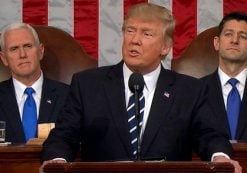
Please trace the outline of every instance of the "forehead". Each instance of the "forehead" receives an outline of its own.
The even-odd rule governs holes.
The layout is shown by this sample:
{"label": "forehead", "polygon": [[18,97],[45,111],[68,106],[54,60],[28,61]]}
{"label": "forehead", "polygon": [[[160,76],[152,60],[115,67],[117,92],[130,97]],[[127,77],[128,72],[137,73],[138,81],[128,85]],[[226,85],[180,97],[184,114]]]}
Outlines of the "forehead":
{"label": "forehead", "polygon": [[229,20],[231,21],[227,21],[224,25],[223,31],[224,29],[224,31],[227,30],[233,30],[247,32],[247,22],[246,22],[242,20],[241,21],[235,20]]}
{"label": "forehead", "polygon": [[143,27],[153,29],[158,29],[162,27],[163,25],[163,23],[161,21],[157,20],[153,20],[138,18],[130,18],[126,20],[126,27],[131,27],[129,26],[138,27]]}
{"label": "forehead", "polygon": [[24,42],[29,41],[33,42],[34,40],[34,36],[33,36],[31,31],[27,28],[17,28],[19,29],[14,29],[10,30],[5,33],[5,39],[4,37],[6,44],[10,42],[16,43],[19,42]]}

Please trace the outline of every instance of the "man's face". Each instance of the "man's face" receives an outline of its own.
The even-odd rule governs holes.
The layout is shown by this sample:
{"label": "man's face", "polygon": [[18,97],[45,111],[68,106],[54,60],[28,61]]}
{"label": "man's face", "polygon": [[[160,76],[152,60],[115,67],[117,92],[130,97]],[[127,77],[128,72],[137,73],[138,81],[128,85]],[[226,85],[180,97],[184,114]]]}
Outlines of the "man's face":
{"label": "man's face", "polygon": [[122,48],[123,58],[127,66],[133,71],[139,72],[143,74],[148,73],[152,71],[157,68],[160,63],[162,57],[168,53],[170,49],[170,45],[164,41],[163,28],[163,23],[159,21],[144,21],[140,19],[136,18],[131,18],[127,20],[125,28],[123,32],[123,46]]}
{"label": "man's face", "polygon": [[34,76],[39,76],[40,74],[40,60],[42,59],[44,51],[44,48],[42,44],[38,45],[35,41],[33,36],[29,30],[30,29],[24,28],[19,28],[21,29],[16,29],[6,32],[5,38],[5,46],[1,53],[1,57],[4,64],[10,68],[12,76],[18,80],[23,81],[21,80],[31,78]]}
{"label": "man's face", "polygon": [[214,40],[214,45],[216,50],[219,51],[220,61],[230,62],[237,63],[241,63],[246,64],[247,62],[247,22],[243,21],[231,20],[226,22],[222,31],[222,32],[219,37],[215,37]]}

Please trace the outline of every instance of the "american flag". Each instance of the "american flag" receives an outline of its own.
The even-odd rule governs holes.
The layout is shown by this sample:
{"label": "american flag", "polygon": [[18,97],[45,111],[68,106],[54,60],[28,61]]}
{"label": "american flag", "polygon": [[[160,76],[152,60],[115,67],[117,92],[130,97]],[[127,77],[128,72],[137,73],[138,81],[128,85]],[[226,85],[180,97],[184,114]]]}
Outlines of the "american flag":
{"label": "american flag", "polygon": [[121,30],[124,14],[131,5],[141,2],[149,2],[164,6],[171,10],[175,17],[177,25],[175,31],[174,44],[173,48],[163,64],[169,68],[171,58],[178,58],[180,54],[181,54],[195,36],[206,29],[219,24],[220,21],[224,15],[232,11],[238,11],[247,12],[247,0],[0,0],[0,29],[12,22],[21,21],[32,24],[54,26],[64,30],[73,36],[81,45],[86,52],[98,61],[99,66],[114,64],[118,62],[122,59],[121,54],[121,47],[122,41]]}

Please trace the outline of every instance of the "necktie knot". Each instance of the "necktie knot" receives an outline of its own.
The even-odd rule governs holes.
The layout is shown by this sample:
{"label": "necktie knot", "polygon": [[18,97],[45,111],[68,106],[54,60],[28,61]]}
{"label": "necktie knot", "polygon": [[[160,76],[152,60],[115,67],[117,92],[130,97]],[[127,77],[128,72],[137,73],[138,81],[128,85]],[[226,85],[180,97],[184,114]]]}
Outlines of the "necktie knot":
{"label": "necktie knot", "polygon": [[238,79],[232,78],[228,80],[228,82],[232,87],[236,87],[236,84],[240,81],[236,80]]}
{"label": "necktie knot", "polygon": [[31,87],[27,87],[24,92],[26,94],[29,96],[30,96],[36,91]]}

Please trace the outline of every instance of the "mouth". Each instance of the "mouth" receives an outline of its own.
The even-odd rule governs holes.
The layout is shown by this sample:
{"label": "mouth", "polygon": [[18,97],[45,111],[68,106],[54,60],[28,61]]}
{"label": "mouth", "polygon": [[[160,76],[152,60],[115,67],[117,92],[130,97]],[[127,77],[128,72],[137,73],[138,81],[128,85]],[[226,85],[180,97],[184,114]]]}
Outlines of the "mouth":
{"label": "mouth", "polygon": [[21,66],[26,65],[31,63],[29,62],[21,62],[21,64],[20,62],[18,66]]}
{"label": "mouth", "polygon": [[135,56],[139,56],[140,54],[140,52],[136,50],[133,49],[129,51],[129,55],[135,57]]}
{"label": "mouth", "polygon": [[239,49],[234,47],[231,47],[226,50],[235,51],[239,51],[237,52],[241,51]]}

